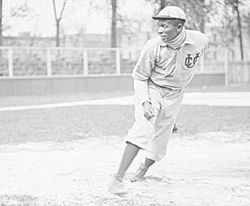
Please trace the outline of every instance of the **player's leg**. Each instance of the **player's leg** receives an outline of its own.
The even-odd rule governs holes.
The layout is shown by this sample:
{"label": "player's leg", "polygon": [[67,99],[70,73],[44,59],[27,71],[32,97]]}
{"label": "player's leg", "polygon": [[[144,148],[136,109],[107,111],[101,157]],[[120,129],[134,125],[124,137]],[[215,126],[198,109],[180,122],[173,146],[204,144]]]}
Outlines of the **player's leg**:
{"label": "player's leg", "polygon": [[[155,124],[158,118],[162,105],[161,107],[162,102],[162,98],[159,91],[154,89],[150,89],[149,92],[151,98],[151,102],[153,106],[155,112],[155,116],[147,122],[148,122],[154,127],[153,131],[154,131],[148,138],[146,143],[147,143],[146,147],[143,148],[147,151],[148,146],[148,142],[156,135],[155,132]],[[152,166],[155,162],[156,161],[150,158],[145,158],[145,159],[144,163],[141,163],[138,168],[134,175],[131,179],[131,182],[134,182],[139,180],[142,179],[148,170],[150,166]]]}
{"label": "player's leg", "polygon": [[183,95],[181,93],[181,95],[175,98],[171,99],[163,98],[163,105],[155,124],[155,131],[156,135],[151,139],[148,145],[148,151],[147,158],[152,159],[156,161],[160,161],[166,154],[166,151],[169,139],[170,139],[175,122],[176,124],[176,119],[181,107],[181,104],[183,99]]}
{"label": "player's leg", "polygon": [[126,193],[127,191],[127,189],[123,183],[123,179],[125,174],[127,170],[138,153],[138,152],[140,148],[137,146],[129,142],[127,142],[127,144],[124,150],[121,162],[118,170],[113,181],[110,186],[109,191],[110,192],[114,194],[121,195]]}
{"label": "player's leg", "polygon": [[141,163],[138,168],[135,174],[131,179],[131,182],[135,182],[143,179],[143,178],[147,172],[150,166],[151,167],[155,162],[156,161],[148,158],[145,158],[145,159],[144,163]]}
{"label": "player's leg", "polygon": [[109,189],[110,192],[114,194],[122,194],[126,193],[126,190],[123,184],[123,178],[126,172],[131,164],[138,153],[139,149],[145,149],[147,146],[148,140],[153,136],[154,132],[154,125],[150,122],[146,120],[144,116],[139,117],[137,116],[135,123],[129,131],[125,139],[127,144],[125,149],[123,153],[122,159],[117,173],[116,174],[114,179]]}
{"label": "player's leg", "polygon": [[134,177],[131,181],[136,182],[134,181],[142,180],[148,170],[156,161],[160,161],[166,154],[166,150],[169,139],[172,133],[173,128],[176,120],[176,117],[180,109],[181,104],[182,100],[182,96],[181,96],[175,100],[169,101],[171,102],[166,102],[166,105],[163,105],[161,109],[158,113],[157,118],[155,124],[155,134],[149,142],[147,150],[147,156],[144,163],[140,165]]}
{"label": "player's leg", "polygon": [[129,131],[127,136],[126,137],[126,142],[127,144],[123,154],[121,162],[117,173],[116,174],[114,179],[109,189],[110,192],[117,195],[126,193],[126,189],[123,183],[123,178],[126,172],[131,164],[138,153],[139,149],[144,149],[147,147],[148,141],[154,134],[154,127],[151,122],[147,121],[144,118],[143,120],[137,119],[132,127]]}
{"label": "player's leg", "polygon": [[[146,159],[145,157],[145,162],[140,165],[136,172],[134,177],[130,180],[133,182],[139,181],[142,180],[149,169],[156,161],[158,161],[165,156],[166,148],[168,140],[171,134],[174,122],[174,119],[170,119],[168,120],[169,124],[159,133],[159,136],[154,136],[156,137],[152,138],[149,144],[148,153]],[[160,135],[162,134],[160,133],[164,133],[164,137]]]}
{"label": "player's leg", "polygon": [[125,174],[127,170],[138,153],[138,152],[140,148],[136,145],[133,144],[129,142],[128,141],[125,149],[123,155],[118,171],[115,176],[116,179],[121,180],[123,179]]}
{"label": "player's leg", "polygon": [[137,101],[136,100],[135,107],[135,118],[136,120],[134,124],[127,134],[126,139],[127,145],[124,151],[120,166],[113,182],[110,187],[109,191],[114,194],[122,193],[124,186],[122,182],[124,176],[126,172],[129,167],[140,149],[146,149],[147,147],[148,142],[154,135],[154,125],[155,121],[158,111],[160,108],[160,103],[155,100],[160,96],[159,92],[155,90],[153,95],[158,97],[156,98],[151,98],[155,113],[155,116],[150,119],[150,121],[147,120],[144,115],[142,106],[141,102]]}
{"label": "player's leg", "polygon": [[165,157],[167,149],[168,142],[172,134],[172,131],[176,117],[175,116],[171,114],[167,115],[166,116],[162,114],[160,121],[163,123],[157,125],[157,136],[153,137],[150,141],[148,145],[148,149],[147,158],[158,162],[159,161],[164,157]]}
{"label": "player's leg", "polygon": [[123,184],[123,178],[127,170],[136,156],[139,150],[140,149],[144,149],[147,147],[148,139],[150,139],[154,133],[154,129],[153,125],[149,122],[141,119],[135,121],[134,125],[132,127],[129,131],[127,136],[126,137],[126,142],[127,144],[123,154],[121,162],[117,173],[116,174],[114,179],[109,189],[110,192],[114,194],[122,194],[126,193],[125,188]]}

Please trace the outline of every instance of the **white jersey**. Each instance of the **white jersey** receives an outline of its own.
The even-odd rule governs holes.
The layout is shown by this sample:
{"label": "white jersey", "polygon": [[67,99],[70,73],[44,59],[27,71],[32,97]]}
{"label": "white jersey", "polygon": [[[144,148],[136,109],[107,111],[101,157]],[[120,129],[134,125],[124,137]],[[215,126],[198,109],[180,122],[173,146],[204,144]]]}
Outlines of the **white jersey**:
{"label": "white jersey", "polygon": [[[206,49],[208,44],[208,40],[205,34],[198,31],[190,30],[186,30],[186,38],[183,45],[179,48],[175,50],[168,46],[167,44],[162,42],[159,36],[148,41],[142,51],[138,61],[133,71],[132,76],[135,80],[147,80],[149,87],[158,87],[164,89],[171,94],[175,94],[182,93],[183,89],[188,85],[193,77],[196,68],[199,61],[201,57],[204,53]],[[147,95],[143,91],[141,95]],[[145,96],[140,99],[148,99]],[[139,93],[141,91],[136,91]]]}

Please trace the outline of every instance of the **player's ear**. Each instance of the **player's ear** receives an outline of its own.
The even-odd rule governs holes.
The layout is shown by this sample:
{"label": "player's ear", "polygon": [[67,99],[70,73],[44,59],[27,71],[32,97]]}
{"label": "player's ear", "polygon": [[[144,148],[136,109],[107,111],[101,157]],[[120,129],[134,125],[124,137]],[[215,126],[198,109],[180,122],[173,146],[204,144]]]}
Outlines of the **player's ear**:
{"label": "player's ear", "polygon": [[178,22],[177,27],[178,30],[182,30],[183,26],[183,24],[179,23]]}

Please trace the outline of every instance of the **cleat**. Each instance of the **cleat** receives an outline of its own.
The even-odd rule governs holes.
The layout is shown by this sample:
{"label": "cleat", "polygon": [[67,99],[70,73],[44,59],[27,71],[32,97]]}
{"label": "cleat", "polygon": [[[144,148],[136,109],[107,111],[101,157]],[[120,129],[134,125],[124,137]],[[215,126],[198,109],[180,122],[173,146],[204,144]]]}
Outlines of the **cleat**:
{"label": "cleat", "polygon": [[115,179],[114,179],[109,188],[109,192],[115,195],[125,195],[128,191],[124,184],[121,180]]}
{"label": "cleat", "polygon": [[141,163],[133,178],[132,177],[131,182],[141,181],[145,175],[149,168],[150,167],[145,166],[143,163]]}

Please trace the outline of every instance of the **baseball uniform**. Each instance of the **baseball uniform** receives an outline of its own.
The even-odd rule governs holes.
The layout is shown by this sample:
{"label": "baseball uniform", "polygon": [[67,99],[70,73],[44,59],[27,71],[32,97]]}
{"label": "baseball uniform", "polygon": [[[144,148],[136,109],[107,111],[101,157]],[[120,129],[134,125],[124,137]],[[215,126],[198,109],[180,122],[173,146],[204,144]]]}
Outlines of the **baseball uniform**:
{"label": "baseball uniform", "polygon": [[[159,36],[148,41],[142,51],[138,61],[133,70],[132,76],[134,80],[135,100],[135,122],[129,131],[126,137],[126,141],[136,145],[147,152],[147,158],[157,161],[161,160],[165,155],[168,141],[171,135],[174,124],[178,113],[180,109],[183,97],[183,89],[189,84],[193,77],[197,66],[208,45],[208,40],[204,33],[197,31],[183,29],[181,33],[174,42],[164,43]],[[144,116],[142,104],[146,101],[148,101],[152,104],[154,111],[154,116],[148,121]],[[177,43],[182,41],[181,45]]]}

